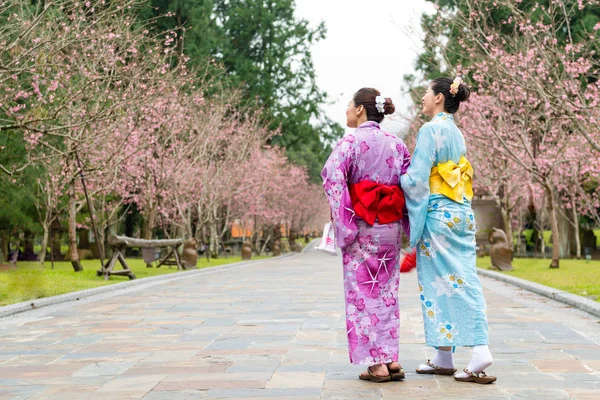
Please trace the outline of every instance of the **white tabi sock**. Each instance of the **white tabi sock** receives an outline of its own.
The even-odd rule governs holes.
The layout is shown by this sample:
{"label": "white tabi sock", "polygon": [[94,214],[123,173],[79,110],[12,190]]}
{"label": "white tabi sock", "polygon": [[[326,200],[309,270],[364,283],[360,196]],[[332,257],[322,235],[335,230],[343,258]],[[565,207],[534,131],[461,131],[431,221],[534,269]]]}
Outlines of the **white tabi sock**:
{"label": "white tabi sock", "polygon": [[[452,350],[446,351],[438,349],[436,356],[431,360],[432,364],[442,368],[450,369],[454,368],[453,355]],[[433,370],[433,368],[426,364],[421,364],[418,368],[423,371]]]}
{"label": "white tabi sock", "polygon": [[[474,373],[478,373],[482,372],[487,368],[492,365],[493,359],[488,345],[481,345],[473,347],[472,353],[472,357],[467,367],[468,370]],[[454,375],[459,378],[464,378],[470,376],[462,371]]]}

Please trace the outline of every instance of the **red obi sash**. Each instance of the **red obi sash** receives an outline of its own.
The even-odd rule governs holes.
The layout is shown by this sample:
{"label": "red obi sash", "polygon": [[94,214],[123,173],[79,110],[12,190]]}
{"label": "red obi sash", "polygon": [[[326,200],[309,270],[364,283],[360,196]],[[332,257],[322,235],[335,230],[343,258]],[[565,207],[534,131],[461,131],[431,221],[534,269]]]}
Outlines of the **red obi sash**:
{"label": "red obi sash", "polygon": [[391,186],[379,184],[368,180],[365,180],[359,183],[349,185],[349,191],[353,206],[356,216],[360,217],[370,225],[374,225],[376,218],[379,224],[386,224],[398,221],[403,218],[403,211],[405,204],[405,199],[402,191],[399,186],[395,185]]}

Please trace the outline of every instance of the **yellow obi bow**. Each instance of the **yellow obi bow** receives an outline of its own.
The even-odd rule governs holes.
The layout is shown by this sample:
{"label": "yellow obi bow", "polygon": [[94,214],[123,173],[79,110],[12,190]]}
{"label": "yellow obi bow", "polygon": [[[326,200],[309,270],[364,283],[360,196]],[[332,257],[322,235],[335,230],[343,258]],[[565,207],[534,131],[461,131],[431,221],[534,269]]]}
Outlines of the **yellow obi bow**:
{"label": "yellow obi bow", "polygon": [[463,202],[463,194],[470,202],[473,196],[472,184],[473,170],[472,166],[466,158],[462,156],[457,164],[450,160],[445,163],[441,163],[432,168],[429,181],[431,194],[441,194],[449,198],[454,201],[461,203]]}

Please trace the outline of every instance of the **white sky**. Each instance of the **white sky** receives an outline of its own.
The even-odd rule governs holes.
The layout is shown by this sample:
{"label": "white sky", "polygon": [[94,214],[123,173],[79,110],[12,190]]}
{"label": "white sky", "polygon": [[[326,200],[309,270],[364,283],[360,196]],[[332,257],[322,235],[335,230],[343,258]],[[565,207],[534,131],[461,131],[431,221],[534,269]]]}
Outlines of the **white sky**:
{"label": "white sky", "polygon": [[[433,12],[433,5],[423,0],[296,0],[296,16],[307,19],[314,27],[323,20],[327,28],[327,38],[312,46],[312,53],[318,85],[328,93],[331,104],[323,108],[331,119],[345,127],[345,109],[354,92],[362,87],[373,87],[379,90],[387,97],[391,97],[396,107],[396,114],[405,114],[410,104],[410,99],[402,92],[403,76],[414,72],[414,63],[419,52],[422,33],[420,27],[420,16],[424,11]],[[399,115],[392,115],[384,120],[384,129],[398,134],[403,128],[403,118]]]}

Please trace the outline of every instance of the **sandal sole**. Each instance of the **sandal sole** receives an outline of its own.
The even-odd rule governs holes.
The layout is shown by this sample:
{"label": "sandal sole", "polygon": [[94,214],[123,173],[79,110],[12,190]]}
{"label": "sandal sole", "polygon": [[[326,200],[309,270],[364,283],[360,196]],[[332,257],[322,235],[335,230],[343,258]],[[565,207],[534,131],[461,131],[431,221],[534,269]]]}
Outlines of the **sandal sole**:
{"label": "sandal sole", "polygon": [[403,369],[390,371],[388,365],[388,370],[390,374],[386,376],[379,376],[372,374],[369,367],[367,376],[361,375],[363,374],[359,375],[359,379],[363,380],[370,381],[377,383],[382,383],[394,381],[399,381],[405,379],[405,374]]}
{"label": "sandal sole", "polygon": [[458,377],[453,378],[457,381],[462,382],[471,382],[479,384],[490,384],[496,381],[498,379],[497,378],[493,376],[481,377],[482,378],[476,377],[474,377],[470,376],[472,377],[460,378],[456,378]]}
{"label": "sandal sole", "polygon": [[451,369],[441,369],[423,370],[415,369],[416,374],[426,374],[447,375],[451,375],[455,374],[457,370],[455,369],[449,370]]}
{"label": "sandal sole", "polygon": [[359,375],[359,379],[367,381],[369,381],[377,383],[382,383],[391,382],[392,380],[392,378],[390,376],[380,377],[381,379],[370,377],[372,376],[367,377],[363,377]]}
{"label": "sandal sole", "polygon": [[403,372],[399,372],[395,373],[392,373],[391,375],[392,381],[400,381],[405,379],[405,373]]}

